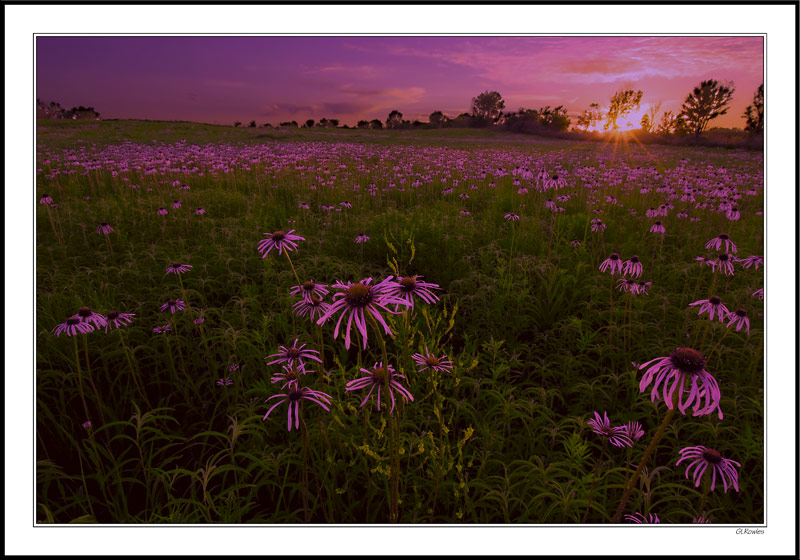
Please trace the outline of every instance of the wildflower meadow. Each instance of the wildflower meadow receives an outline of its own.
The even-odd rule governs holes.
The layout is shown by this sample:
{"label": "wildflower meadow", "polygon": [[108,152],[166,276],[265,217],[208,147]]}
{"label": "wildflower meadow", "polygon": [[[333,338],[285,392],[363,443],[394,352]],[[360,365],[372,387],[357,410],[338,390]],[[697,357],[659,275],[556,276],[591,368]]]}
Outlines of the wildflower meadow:
{"label": "wildflower meadow", "polygon": [[38,523],[159,524],[753,524],[764,522],[764,179],[762,151],[549,139],[482,130],[267,130],[165,122],[110,121],[93,123],[50,121],[37,127],[35,212],[36,218],[36,514]]}

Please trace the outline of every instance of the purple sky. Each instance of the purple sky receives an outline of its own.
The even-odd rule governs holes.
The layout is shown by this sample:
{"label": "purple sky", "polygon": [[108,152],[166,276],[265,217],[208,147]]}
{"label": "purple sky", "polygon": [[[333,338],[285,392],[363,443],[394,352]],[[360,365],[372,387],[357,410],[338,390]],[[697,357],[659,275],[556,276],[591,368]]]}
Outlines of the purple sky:
{"label": "purple sky", "polygon": [[704,79],[734,82],[736,89],[729,113],[711,122],[711,126],[744,127],[742,114],[763,78],[763,41],[761,37],[38,37],[36,59],[37,98],[57,101],[67,108],[78,105],[93,106],[104,118],[170,120],[183,120],[221,124],[294,120],[337,118],[344,124],[377,118],[383,121],[392,109],[400,110],[406,119],[427,121],[429,114],[438,109],[452,117],[470,110],[471,98],[485,90],[497,90],[505,100],[506,110],[564,105],[573,116],[595,101],[605,108],[611,95],[621,87],[643,89],[642,108],[662,101],[661,110],[678,110],[687,94]]}

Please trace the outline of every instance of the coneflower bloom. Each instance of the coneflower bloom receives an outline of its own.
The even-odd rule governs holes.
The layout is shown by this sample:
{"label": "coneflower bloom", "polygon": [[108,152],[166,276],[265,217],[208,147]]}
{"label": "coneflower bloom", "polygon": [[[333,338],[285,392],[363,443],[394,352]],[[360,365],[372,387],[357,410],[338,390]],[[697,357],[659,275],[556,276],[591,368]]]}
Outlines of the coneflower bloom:
{"label": "coneflower bloom", "polygon": [[177,200],[172,203],[172,207],[173,209],[177,209],[181,208],[181,201],[180,201]]}
{"label": "coneflower bloom", "polygon": [[520,219],[519,215],[512,213],[508,213],[504,215],[504,218],[508,221],[517,221]]}
{"label": "coneflower bloom", "polygon": [[645,432],[641,427],[639,422],[631,421],[624,425],[625,433],[629,439],[630,439],[634,442],[637,441],[643,437]]}
{"label": "coneflower bloom", "polygon": [[733,312],[729,312],[726,318],[729,322],[728,321],[727,327],[736,326],[736,330],[737,332],[744,328],[749,335],[750,323],[746,310],[740,308]]}
{"label": "coneflower bloom", "polygon": [[603,223],[600,219],[596,218],[591,221],[591,231],[594,232],[604,232],[607,226],[607,225]]}
{"label": "coneflower bloom", "polygon": [[204,208],[200,207],[199,207],[194,210],[194,214],[197,215],[202,215],[206,213],[206,211]]}
{"label": "coneflower bloom", "polygon": [[295,366],[287,365],[282,366],[283,372],[275,372],[271,378],[271,383],[275,383],[284,382],[280,389],[284,389],[288,385],[293,384],[297,385],[299,382],[299,377],[306,374],[305,367],[302,362],[298,362]]}
{"label": "coneflower bloom", "polygon": [[202,317],[197,317],[197,318],[193,320],[193,323],[199,326],[200,325],[201,325],[205,322],[205,318],[201,316]]}
{"label": "coneflower bloom", "polygon": [[101,234],[108,235],[113,232],[114,232],[114,230],[112,226],[110,226],[108,222],[101,222],[99,226],[97,227],[96,232],[96,233]]}
{"label": "coneflower bloom", "polygon": [[617,288],[620,292],[627,293],[633,293],[634,295],[638,294],[638,285],[636,281],[631,278],[620,277],[617,281]]}
{"label": "coneflower bloom", "polygon": [[699,487],[703,476],[707,470],[711,469],[711,482],[710,491],[714,490],[718,474],[722,481],[725,494],[730,486],[738,492],[738,473],[735,467],[741,467],[739,462],[723,458],[717,450],[701,446],[683,448],[680,452],[681,458],[676,462],[676,466],[685,460],[690,461],[684,474],[688,480],[690,471],[692,471],[692,477],[695,483],[695,487]]}
{"label": "coneflower bloom", "polygon": [[158,309],[163,312],[169,310],[169,312],[174,314],[176,310],[177,311],[181,311],[185,309],[185,302],[181,300],[174,299],[170,299]]}
{"label": "coneflower bloom", "polygon": [[412,358],[419,368],[420,373],[429,369],[441,373],[443,372],[448,373],[452,373],[453,362],[448,360],[447,359],[447,355],[443,355],[437,358],[436,356],[430,353],[426,346],[424,355],[420,353],[413,354]]}
{"label": "coneflower bloom", "polygon": [[325,313],[317,320],[317,324],[321,325],[337,312],[342,311],[334,330],[334,338],[338,337],[339,329],[345,316],[348,316],[345,331],[345,347],[349,349],[351,328],[354,321],[361,338],[365,350],[367,346],[367,332],[365,311],[383,326],[385,333],[391,335],[391,331],[380,313],[380,309],[392,314],[399,314],[399,312],[390,310],[387,305],[407,305],[406,301],[386,293],[391,285],[392,275],[375,285],[370,285],[372,281],[371,277],[354,284],[348,281],[346,285],[339,281],[331,287],[341,290],[333,296],[334,301]]}
{"label": "coneflower bloom", "polygon": [[735,221],[739,220],[740,216],[740,213],[737,207],[732,207],[727,211],[726,215],[727,219],[732,220],[730,221]]}
{"label": "coneflower bloom", "polygon": [[571,242],[571,246],[575,248],[579,248],[581,246],[581,242],[577,240],[575,240]]}
{"label": "coneflower bloom", "polygon": [[106,327],[106,318],[101,314],[94,311],[91,308],[83,306],[85,307],[80,307],[79,311],[73,317],[78,317],[81,321],[93,323],[96,328]]}
{"label": "coneflower bloom", "polygon": [[322,363],[319,357],[319,352],[311,349],[305,349],[306,343],[297,347],[298,339],[296,339],[291,347],[279,346],[279,352],[268,356],[265,360],[276,358],[266,364],[271,365],[281,363],[285,363],[290,367],[296,363],[304,364],[304,360],[313,360]]}
{"label": "coneflower bloom", "polygon": [[704,265],[712,268],[712,272],[715,272],[716,268],[716,262],[715,260],[706,258],[706,257],[699,256],[694,259],[699,262],[700,262],[701,267]]}
{"label": "coneflower bloom", "polygon": [[460,215],[463,216],[470,216],[471,214],[472,213],[467,210],[462,210],[461,212],[460,210]]}
{"label": "coneflower bloom", "polygon": [[718,267],[717,272],[724,272],[728,276],[734,275],[734,267],[730,256],[726,253],[720,253],[714,264]]}
{"label": "coneflower bloom", "polygon": [[638,255],[634,255],[628,260],[623,263],[623,274],[637,277],[640,277],[643,271],[643,266],[639,259]]}
{"label": "coneflower bloom", "polygon": [[280,255],[284,251],[295,251],[297,248],[296,242],[306,239],[293,233],[296,230],[291,230],[287,232],[279,230],[270,234],[264,233],[270,237],[263,239],[259,242],[258,249],[262,254],[262,258],[266,257],[272,249],[276,249]]}
{"label": "coneflower bloom", "polygon": [[158,215],[167,215],[168,213],[167,209],[162,207],[157,212]]}
{"label": "coneflower bloom", "polygon": [[414,310],[415,296],[428,304],[433,304],[440,299],[430,291],[442,289],[437,284],[421,281],[422,276],[418,275],[413,276],[398,277],[396,282],[389,283],[385,293],[403,300],[410,309]]}
{"label": "coneflower bloom", "polygon": [[719,235],[719,236],[708,241],[705,246],[708,249],[713,249],[719,251],[721,246],[724,245],[725,247],[724,249],[726,253],[736,253],[737,249],[736,245],[731,241],[727,233],[723,233]]}
{"label": "coneflower bloom", "polygon": [[648,289],[652,284],[652,282],[643,282],[639,281],[637,286],[638,290],[636,295],[649,295],[648,290]]}
{"label": "coneflower bloom", "polygon": [[53,200],[47,193],[43,194],[39,201],[39,203],[45,205],[49,205],[53,203]]}
{"label": "coneflower bloom", "polygon": [[216,385],[221,387],[225,387],[232,386],[234,381],[230,378],[220,378],[220,379],[216,381]]}
{"label": "coneflower bloom", "polygon": [[640,524],[653,524],[660,523],[658,516],[654,514],[649,514],[646,516],[638,512],[637,512],[632,515],[628,514],[625,515],[625,520]]}
{"label": "coneflower bloom", "polygon": [[360,368],[360,371],[366,373],[366,376],[350,381],[346,385],[346,391],[358,390],[369,387],[369,391],[360,406],[364,406],[375,389],[377,388],[377,407],[380,411],[381,401],[381,394],[386,386],[388,388],[391,404],[390,414],[395,409],[395,401],[394,390],[398,391],[406,400],[414,401],[413,397],[409,391],[399,383],[396,379],[405,379],[404,375],[395,373],[393,366],[383,367],[383,362],[376,362],[372,370]]}
{"label": "coneflower bloom", "polygon": [[289,403],[287,415],[287,427],[288,431],[292,431],[292,418],[294,415],[294,425],[295,429],[299,429],[300,423],[300,400],[305,399],[317,404],[328,412],[331,404],[331,396],[323,392],[313,390],[307,387],[300,387],[295,384],[290,384],[287,393],[274,395],[268,398],[265,402],[268,402],[273,399],[281,399],[269,408],[262,420],[265,421],[272,411],[278,406],[287,402]]}
{"label": "coneflower bloom", "polygon": [[167,324],[162,326],[157,326],[153,328],[153,333],[158,334],[162,334],[167,333],[171,331],[171,325]]}
{"label": "coneflower bloom", "polygon": [[656,233],[663,234],[665,233],[665,228],[662,223],[661,221],[656,221],[650,229],[649,231],[652,233]]}
{"label": "coneflower bloom", "polygon": [[764,288],[759,288],[752,293],[752,297],[756,297],[761,300],[765,299],[764,298]]}
{"label": "coneflower bloom", "polygon": [[632,447],[633,443],[627,433],[626,428],[622,426],[612,427],[605,411],[602,418],[597,412],[594,412],[595,419],[591,419],[586,423],[592,428],[594,433],[601,436],[606,437],[611,444],[617,447]]}
{"label": "coneflower bloom", "polygon": [[89,420],[88,420],[81,424],[81,425],[84,429],[88,430],[92,428],[92,422]]}
{"label": "coneflower bloom", "polygon": [[63,323],[56,326],[52,331],[55,336],[59,336],[63,333],[70,336],[80,333],[86,334],[95,330],[95,326],[88,322],[82,321],[77,315],[69,318]]}
{"label": "coneflower bloom", "polygon": [[370,240],[370,237],[365,234],[366,233],[361,232],[355,239],[355,243],[361,244],[366,242]]}
{"label": "coneflower bloom", "polygon": [[709,518],[708,519],[705,515],[701,515],[697,517],[694,517],[692,523],[695,524],[710,524],[711,522]]}
{"label": "coneflower bloom", "polygon": [[599,267],[600,272],[604,272],[610,268],[610,272],[612,275],[617,274],[622,274],[623,270],[623,262],[617,253],[612,253],[607,259],[603,261]]}
{"label": "coneflower bloom", "polygon": [[[646,370],[640,383],[640,392],[644,392],[652,382],[651,401],[663,400],[669,409],[673,409],[674,391],[678,391],[677,407],[681,414],[685,414],[686,409],[693,405],[693,416],[699,416],[717,411],[719,419],[723,418],[719,403],[721,398],[719,386],[715,378],[705,370],[705,359],[699,351],[689,348],[677,348],[667,357],[656,358],[640,365],[639,370]],[[687,380],[689,387],[685,387]]]}
{"label": "coneflower bloom", "polygon": [[179,263],[180,262],[174,262],[166,268],[166,275],[171,273],[176,274],[181,274],[188,271],[193,268],[192,265]]}
{"label": "coneflower bloom", "polygon": [[135,313],[124,313],[117,311],[112,311],[106,315],[105,319],[106,321],[105,332],[108,332],[109,328],[113,325],[114,328],[119,328],[126,325],[130,323],[133,318],[135,317]]}
{"label": "coneflower bloom", "polygon": [[751,268],[749,267],[754,266],[757,271],[759,267],[763,262],[763,257],[754,255],[741,259],[735,259],[740,263],[746,268]]}
{"label": "coneflower bloom", "polygon": [[298,286],[293,286],[290,290],[290,294],[295,295],[299,295],[304,299],[302,300],[310,301],[312,296],[320,298],[329,293],[325,284],[316,283],[311,279]]}
{"label": "coneflower bloom", "polygon": [[340,205],[341,206],[345,208],[352,208],[352,204],[347,201],[344,201],[339,203]]}
{"label": "coneflower bloom", "polygon": [[295,313],[298,317],[305,317],[307,314],[311,321],[315,321],[317,318],[322,316],[329,308],[330,304],[326,303],[320,298],[314,295],[312,295],[308,301],[304,299],[297,302],[292,306]]}
{"label": "coneflower bloom", "polygon": [[713,321],[716,314],[720,322],[724,322],[729,313],[728,309],[718,296],[712,296],[706,300],[699,300],[688,305],[691,306],[701,306],[699,310],[698,315],[708,312],[710,321]]}

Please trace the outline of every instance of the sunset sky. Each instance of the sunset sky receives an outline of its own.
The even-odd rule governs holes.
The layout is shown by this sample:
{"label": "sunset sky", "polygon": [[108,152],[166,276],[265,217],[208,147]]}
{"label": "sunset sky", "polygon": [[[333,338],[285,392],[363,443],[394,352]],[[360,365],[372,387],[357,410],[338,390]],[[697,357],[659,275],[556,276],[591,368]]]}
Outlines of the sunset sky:
{"label": "sunset sky", "polygon": [[755,37],[272,37],[38,37],[36,44],[36,94],[43,102],[57,101],[67,108],[79,105],[92,106],[106,119],[184,120],[229,125],[235,121],[277,124],[281,121],[332,118],[353,126],[358,119],[384,119],[393,108],[401,111],[406,119],[427,121],[431,111],[440,110],[452,117],[470,110],[471,99],[484,90],[497,90],[505,101],[506,110],[564,105],[573,119],[594,101],[606,108],[611,95],[621,87],[644,90],[641,112],[662,101],[661,110],[677,111],[692,88],[707,78],[733,82],[736,90],[728,114],[711,122],[710,126],[744,127],[743,112],[763,78],[763,38]]}

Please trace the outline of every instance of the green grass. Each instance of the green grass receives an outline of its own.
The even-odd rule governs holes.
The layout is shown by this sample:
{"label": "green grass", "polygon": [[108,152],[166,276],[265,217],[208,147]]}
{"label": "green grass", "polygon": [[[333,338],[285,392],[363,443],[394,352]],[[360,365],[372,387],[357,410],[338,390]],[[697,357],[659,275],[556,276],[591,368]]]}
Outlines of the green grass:
{"label": "green grass", "polygon": [[[38,194],[50,193],[59,207],[37,206],[37,517],[41,523],[384,523],[390,520],[392,461],[399,470],[397,496],[400,523],[581,523],[609,523],[627,481],[666,411],[638,389],[641,376],[630,364],[666,355],[677,346],[697,346],[720,385],[724,419],[676,415],[624,510],[656,513],[664,523],[691,523],[704,497],[675,465],[680,448],[703,444],[740,463],[740,492],[709,492],[703,508],[717,524],[763,522],[763,324],[761,303],[750,294],[763,285],[762,270],[736,268],[734,277],[717,277],[694,261],[708,240],[727,230],[743,255],[763,255],[762,197],[742,196],[740,222],[674,199],[663,243],[656,243],[644,211],[663,202],[663,173],[683,164],[690,185],[716,180],[719,167],[746,177],[739,191],[760,186],[761,154],[720,150],[567,142],[472,130],[402,131],[248,129],[172,122],[104,121],[93,123],[38,123]],[[391,416],[344,390],[344,383],[383,357],[373,329],[367,351],[346,350],[329,323],[322,327],[325,371],[308,373],[305,383],[334,397],[330,413],[307,402],[302,411],[309,438],[286,430],[286,404],[262,422],[268,397],[282,391],[268,379],[280,366],[266,366],[263,358],[297,339],[320,351],[317,327],[292,315],[294,275],[284,255],[261,258],[256,247],[263,233],[289,228],[306,238],[291,257],[299,276],[325,283],[417,273],[442,287],[437,306],[418,305],[413,316],[389,318],[396,338],[387,342],[390,363],[406,375],[413,400]],[[151,150],[150,158],[185,138],[187,145],[225,147],[271,154],[256,161],[226,159],[232,172],[212,174],[207,154],[184,160],[205,174],[145,174],[145,166],[115,175],[100,156],[101,169],[49,177],[65,150],[81,150],[79,160],[94,159],[100,149]],[[128,328],[69,339],[49,332],[84,304],[104,313],[115,309],[137,314]],[[636,298],[610,290],[612,279],[597,268],[611,251],[642,257],[651,295]],[[498,166],[510,171],[515,161],[532,169],[562,167],[575,183],[561,191],[518,195],[513,176],[492,176]],[[751,320],[750,336],[709,323],[687,304],[710,295],[711,284],[731,309],[746,308]],[[614,425],[639,420],[647,434],[629,451],[604,445],[585,422],[606,410]],[[417,373],[407,356],[425,347],[456,362],[452,375]],[[190,310],[170,316],[157,310],[170,297],[184,298],[177,277],[163,272],[175,260],[195,267],[181,278]],[[560,214],[552,218],[544,200],[575,191]],[[102,220],[116,228],[108,244],[94,229]],[[590,233],[588,221],[597,216],[609,225],[604,234]],[[578,178],[584,168],[597,180],[595,195]],[[619,182],[597,172],[601,165],[620,172]],[[321,210],[345,200],[354,206],[341,212]],[[431,172],[437,177],[413,189],[412,180]],[[87,434],[81,390],[94,426]],[[172,332],[159,336],[151,330],[170,321]],[[631,175],[637,167],[654,170],[641,180]],[[675,218],[682,207],[701,221]],[[353,241],[361,231],[372,237],[364,246]],[[214,385],[221,376],[234,380],[229,388]],[[521,215],[519,223],[502,219],[507,211]],[[455,194],[440,194],[458,178]],[[198,205],[208,210],[204,217],[191,214]],[[604,203],[612,195],[622,206]]]}

